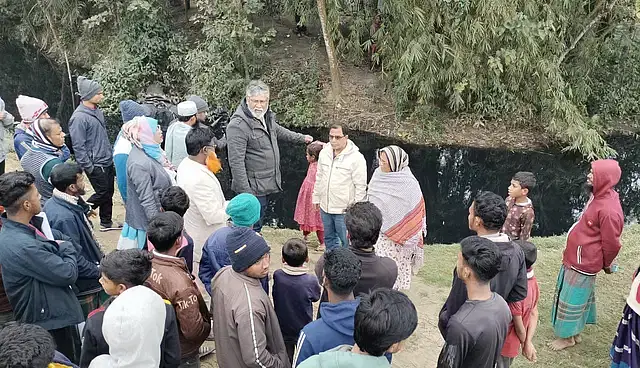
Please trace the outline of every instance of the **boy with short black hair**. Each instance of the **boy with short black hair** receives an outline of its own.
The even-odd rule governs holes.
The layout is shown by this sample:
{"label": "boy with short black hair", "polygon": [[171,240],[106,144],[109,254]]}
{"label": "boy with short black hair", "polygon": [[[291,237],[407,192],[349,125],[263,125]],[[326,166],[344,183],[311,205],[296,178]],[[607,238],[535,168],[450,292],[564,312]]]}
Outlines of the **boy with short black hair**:
{"label": "boy with short black hair", "polygon": [[358,305],[360,301],[354,297],[354,289],[358,284],[361,276],[362,260],[347,248],[339,247],[324,253],[325,260],[323,264],[323,286],[328,296],[328,302],[321,303],[320,307],[322,317],[310,323],[303,328],[297,343],[293,364],[294,368],[310,357],[342,345],[354,345],[354,317]]}
{"label": "boy with short black hair", "polygon": [[521,301],[508,304],[513,317],[497,366],[499,368],[508,368],[519,353],[519,348],[522,347],[522,354],[530,361],[535,362],[537,353],[532,341],[534,335],[537,327],[538,319],[538,304],[540,296],[539,286],[532,267],[537,258],[537,251],[536,247],[533,243],[524,241],[517,241],[524,253],[527,270],[528,288],[527,297]]}
{"label": "boy with short black hair", "polygon": [[530,192],[536,185],[536,180],[534,174],[530,172],[517,172],[512,179],[508,191],[509,195],[506,200],[508,214],[505,222],[502,228],[502,232],[507,235],[513,240],[528,240],[531,235],[531,231],[535,217],[534,210],[532,203],[528,196]]}
{"label": "boy with short black hair", "polygon": [[147,237],[154,247],[153,254],[151,275],[147,280],[146,284],[174,306],[179,327],[179,336],[181,348],[181,365],[198,367],[200,357],[212,352],[211,348],[200,351],[200,347],[210,333],[211,325],[211,318],[203,298],[194,282],[194,278],[189,271],[184,259],[176,256],[182,244],[182,235],[184,228],[183,219],[176,212],[160,212],[150,222],[147,229]]}
{"label": "boy with short black hair", "polygon": [[77,253],[78,278],[75,284],[75,291],[86,319],[90,312],[101,306],[109,298],[102,290],[99,282],[100,274],[98,267],[103,256],[102,250],[93,232],[93,227],[89,218],[92,213],[91,207],[84,201],[85,187],[83,172],[81,168],[75,163],[66,162],[58,165],[51,170],[49,181],[54,187],[52,197],[45,203],[43,210],[46,214],[50,227],[63,233],[70,237]]}
{"label": "boy with short black hair", "polygon": [[276,270],[273,276],[274,282],[272,291],[274,306],[277,315],[287,351],[290,361],[293,360],[295,346],[300,332],[304,326],[313,321],[313,302],[317,302],[320,298],[321,289],[317,277],[307,273],[309,269],[307,265],[309,261],[307,244],[302,240],[293,238],[285,242],[282,249],[282,269]]}
{"label": "boy with short black hair", "polygon": [[[167,188],[161,192],[160,197],[161,211],[167,212],[170,211],[174,212],[184,218],[184,216],[190,205],[190,201],[186,192],[180,186],[172,186]],[[181,257],[185,259],[188,268],[191,274],[193,271],[193,260],[194,242],[191,236],[183,229],[183,244],[179,250],[178,249],[177,257]]]}
{"label": "boy with short black hair", "polygon": [[[143,285],[151,273],[151,256],[148,252],[137,249],[126,249],[112,252],[104,257],[100,264],[101,277],[100,281],[106,293],[113,297],[106,304],[90,313],[85,325],[80,363],[81,368],[88,367],[92,360],[99,355],[109,354],[109,347],[103,335],[103,324],[104,314],[113,300],[125,291],[134,287]],[[174,309],[169,302],[165,300],[166,313],[164,334],[161,345],[161,368],[179,367],[180,362],[180,345],[178,335],[178,328]]]}
{"label": "boy with short black hair", "polygon": [[392,367],[384,354],[393,354],[402,350],[404,341],[410,337],[417,327],[418,318],[415,306],[407,296],[401,292],[384,288],[380,288],[362,296],[361,301],[356,311],[354,326],[354,336],[355,346],[343,345],[329,351],[321,353],[308,359],[300,365],[300,368],[312,368],[316,367],[329,368],[341,368],[360,367],[375,368]]}
{"label": "boy with short black hair", "polygon": [[456,269],[456,274],[465,283],[467,292],[467,300],[448,321],[445,332],[445,344],[442,349],[438,361],[438,368],[470,367],[479,368],[494,368],[500,357],[500,352],[504,343],[511,317],[508,305],[498,293],[492,292],[490,282],[498,273],[500,269],[502,255],[497,245],[491,240],[477,236],[471,236],[461,240]]}
{"label": "boy with short black hair", "polygon": [[56,345],[54,340],[47,330],[41,327],[36,325],[11,322],[0,330],[0,368],[43,368],[47,367],[66,368],[78,368],[69,359],[62,354],[56,351]]}

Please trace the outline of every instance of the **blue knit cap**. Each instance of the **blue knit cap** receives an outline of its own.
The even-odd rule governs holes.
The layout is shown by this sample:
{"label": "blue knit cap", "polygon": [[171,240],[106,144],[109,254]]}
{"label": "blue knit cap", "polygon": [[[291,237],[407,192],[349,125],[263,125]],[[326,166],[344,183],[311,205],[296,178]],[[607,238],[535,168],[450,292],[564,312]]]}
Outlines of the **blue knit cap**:
{"label": "blue knit cap", "polygon": [[151,117],[150,111],[144,106],[132,100],[122,100],[119,105],[123,122],[124,123],[131,121],[134,118],[138,116],[144,116]]}
{"label": "blue knit cap", "polygon": [[257,233],[252,229],[247,227],[238,227],[233,229],[228,235],[226,241],[227,252],[231,261],[233,270],[237,272],[243,272],[262,258],[266,254],[270,252],[270,248],[262,236]]}
{"label": "blue knit cap", "polygon": [[242,227],[252,227],[260,218],[260,214],[261,206],[258,199],[253,195],[249,193],[241,193],[233,198],[227,205],[226,212],[230,217],[234,225]]}

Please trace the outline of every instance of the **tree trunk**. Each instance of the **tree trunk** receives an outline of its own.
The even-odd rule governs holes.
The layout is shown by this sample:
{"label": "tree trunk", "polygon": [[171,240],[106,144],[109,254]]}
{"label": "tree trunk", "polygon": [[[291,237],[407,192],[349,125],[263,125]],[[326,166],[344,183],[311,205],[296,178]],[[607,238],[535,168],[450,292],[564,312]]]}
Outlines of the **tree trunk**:
{"label": "tree trunk", "polygon": [[326,50],[330,69],[332,89],[332,98],[336,100],[340,98],[342,92],[339,65],[336,57],[335,46],[333,41],[329,34],[327,22],[327,15],[326,0],[317,0],[317,5]]}

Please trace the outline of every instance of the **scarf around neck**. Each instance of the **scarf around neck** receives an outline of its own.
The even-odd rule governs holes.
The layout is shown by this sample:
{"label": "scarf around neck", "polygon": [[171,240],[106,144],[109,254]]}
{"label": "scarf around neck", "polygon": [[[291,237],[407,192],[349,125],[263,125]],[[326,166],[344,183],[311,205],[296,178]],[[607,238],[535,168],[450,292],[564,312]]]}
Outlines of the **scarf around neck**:
{"label": "scarf around neck", "polygon": [[[130,138],[130,142],[140,148],[150,157],[161,163],[163,167],[175,170],[175,169],[168,160],[165,153],[162,149],[159,143],[155,141],[154,136],[159,128],[157,120],[147,117],[137,117],[133,120],[136,124],[129,128],[128,133]],[[133,129],[137,126],[137,130]]]}

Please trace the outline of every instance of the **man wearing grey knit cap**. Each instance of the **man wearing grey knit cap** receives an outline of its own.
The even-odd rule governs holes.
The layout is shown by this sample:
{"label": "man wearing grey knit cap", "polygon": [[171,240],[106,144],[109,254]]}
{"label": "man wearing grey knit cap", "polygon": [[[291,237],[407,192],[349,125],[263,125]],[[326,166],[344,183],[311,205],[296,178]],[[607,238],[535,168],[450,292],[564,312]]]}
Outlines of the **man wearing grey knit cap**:
{"label": "man wearing grey knit cap", "polygon": [[73,149],[78,164],[85,171],[95,192],[86,202],[91,203],[93,209],[99,208],[100,222],[100,231],[107,231],[122,228],[120,224],[113,222],[112,215],[115,172],[112,147],[109,141],[103,112],[98,106],[104,99],[102,86],[96,81],[87,78],[80,75],[77,79],[78,94],[80,95],[81,102],[74,112],[69,121],[69,127]]}
{"label": "man wearing grey knit cap", "polygon": [[227,145],[227,141],[225,132],[226,128],[226,123],[224,127],[217,126],[221,124],[212,121],[208,119],[208,115],[210,110],[208,103],[202,97],[195,95],[187,97],[187,101],[193,101],[196,105],[197,111],[196,118],[200,126],[209,128],[213,130],[215,135],[213,142],[217,150],[223,150]]}

